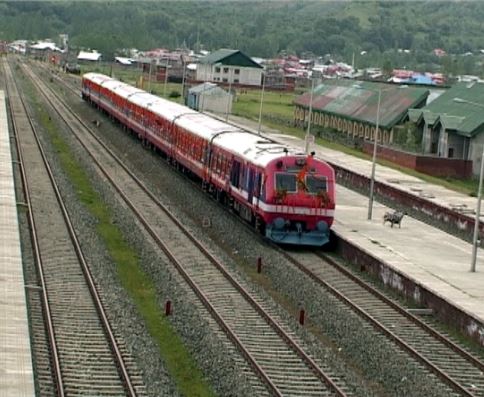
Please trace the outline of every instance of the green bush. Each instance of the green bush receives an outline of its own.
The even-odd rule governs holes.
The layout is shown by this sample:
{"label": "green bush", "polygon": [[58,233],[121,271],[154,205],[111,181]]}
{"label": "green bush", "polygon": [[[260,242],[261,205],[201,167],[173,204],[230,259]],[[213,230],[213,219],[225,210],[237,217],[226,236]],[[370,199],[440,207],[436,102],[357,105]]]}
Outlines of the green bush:
{"label": "green bush", "polygon": [[170,92],[169,97],[172,98],[179,98],[181,95],[178,91],[174,90]]}

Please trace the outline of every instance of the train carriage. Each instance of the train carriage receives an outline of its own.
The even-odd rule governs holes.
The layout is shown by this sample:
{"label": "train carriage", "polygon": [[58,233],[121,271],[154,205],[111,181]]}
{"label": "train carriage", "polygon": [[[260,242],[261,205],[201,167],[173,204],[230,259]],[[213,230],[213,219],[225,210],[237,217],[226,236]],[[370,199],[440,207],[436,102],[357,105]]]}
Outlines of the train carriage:
{"label": "train carriage", "polygon": [[189,108],[150,94],[144,91],[106,76],[89,72],[83,76],[82,97],[94,103],[137,134],[142,141],[154,146],[201,180],[203,186],[231,208],[244,219],[251,223],[269,239],[278,243],[317,246],[328,244],[335,207],[335,183],[334,170],[325,162],[264,137],[231,125]]}

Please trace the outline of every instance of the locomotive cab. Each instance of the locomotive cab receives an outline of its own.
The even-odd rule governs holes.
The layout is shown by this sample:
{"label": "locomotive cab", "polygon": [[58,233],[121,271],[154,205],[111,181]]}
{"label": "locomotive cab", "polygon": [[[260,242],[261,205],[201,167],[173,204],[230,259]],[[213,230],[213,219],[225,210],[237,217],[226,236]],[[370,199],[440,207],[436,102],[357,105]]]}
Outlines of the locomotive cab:
{"label": "locomotive cab", "polygon": [[329,242],[329,232],[333,219],[335,205],[334,196],[334,170],[324,162],[314,160],[313,156],[295,155],[278,158],[269,168],[265,186],[265,193],[266,203],[274,210],[266,214],[266,236],[272,240],[283,244],[314,245],[321,246]]}

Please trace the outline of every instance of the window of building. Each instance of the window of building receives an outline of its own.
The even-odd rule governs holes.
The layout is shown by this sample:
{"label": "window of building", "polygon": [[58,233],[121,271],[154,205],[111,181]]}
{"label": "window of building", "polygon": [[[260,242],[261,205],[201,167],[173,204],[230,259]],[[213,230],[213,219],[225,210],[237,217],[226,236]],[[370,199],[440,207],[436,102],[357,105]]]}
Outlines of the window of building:
{"label": "window of building", "polygon": [[234,83],[239,83],[239,79],[234,79]]}
{"label": "window of building", "polygon": [[228,79],[227,78],[223,78],[222,81],[224,82],[228,82]]}
{"label": "window of building", "polygon": [[448,158],[453,158],[454,156],[454,148],[449,148],[448,151]]}
{"label": "window of building", "polygon": [[239,75],[240,73],[240,69],[234,69],[234,74]]}
{"label": "window of building", "polygon": [[228,73],[229,72],[229,68],[228,67],[224,67],[224,71],[223,69],[224,73]]}
{"label": "window of building", "polygon": [[220,67],[216,67],[215,70],[216,73],[220,73],[221,68]]}

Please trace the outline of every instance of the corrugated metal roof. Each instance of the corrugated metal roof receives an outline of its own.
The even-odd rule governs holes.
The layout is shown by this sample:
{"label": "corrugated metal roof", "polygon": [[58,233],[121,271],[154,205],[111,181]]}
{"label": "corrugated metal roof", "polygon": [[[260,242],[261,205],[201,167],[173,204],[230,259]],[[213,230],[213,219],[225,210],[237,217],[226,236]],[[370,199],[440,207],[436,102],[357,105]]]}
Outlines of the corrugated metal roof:
{"label": "corrugated metal roof", "polygon": [[454,130],[460,135],[470,137],[484,130],[484,83],[458,83],[449,89],[425,107],[420,110],[423,114],[425,120],[429,125],[441,121],[445,128]]}
{"label": "corrugated metal roof", "polygon": [[211,64],[219,62],[228,57],[238,52],[238,50],[224,49],[220,49],[216,51],[215,51],[200,59],[200,63],[204,63]]}
{"label": "corrugated metal roof", "polygon": [[207,92],[214,89],[214,88],[218,87],[215,83],[207,82],[206,82],[193,87],[192,87],[188,90],[190,94],[191,93],[196,93]]}
{"label": "corrugated metal roof", "polygon": [[[391,128],[405,117],[409,108],[419,106],[427,97],[430,93],[426,88],[401,86],[379,83],[348,80],[328,80],[314,88],[313,96],[313,109],[330,113],[356,121],[361,121],[376,125],[376,120],[378,104],[378,91],[381,90],[380,113],[380,125],[384,128]],[[304,93],[293,102],[297,105],[309,108],[310,93]]]}
{"label": "corrugated metal roof", "polygon": [[202,64],[213,64],[220,63],[226,65],[234,65],[245,66],[249,67],[262,68],[262,66],[260,65],[251,58],[245,54],[238,50],[226,49],[220,49],[200,59],[199,62]]}
{"label": "corrugated metal roof", "polygon": [[77,57],[78,61],[79,60],[98,61],[101,58],[102,54],[97,52],[92,52],[80,51]]}

